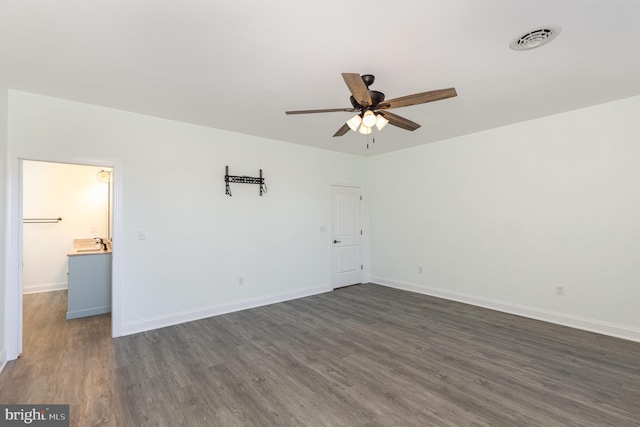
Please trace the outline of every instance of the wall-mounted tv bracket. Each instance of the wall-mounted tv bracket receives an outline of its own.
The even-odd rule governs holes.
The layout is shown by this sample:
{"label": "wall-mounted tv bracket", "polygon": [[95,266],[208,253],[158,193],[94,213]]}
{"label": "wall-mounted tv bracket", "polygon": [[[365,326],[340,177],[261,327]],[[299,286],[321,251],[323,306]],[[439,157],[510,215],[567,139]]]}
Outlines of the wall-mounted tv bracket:
{"label": "wall-mounted tv bracket", "polygon": [[264,179],[262,175],[262,169],[259,170],[259,177],[241,176],[235,176],[229,175],[229,168],[227,165],[226,168],[225,180],[226,186],[226,194],[232,197],[229,184],[232,183],[259,184],[260,188],[260,196],[267,192],[267,187]]}

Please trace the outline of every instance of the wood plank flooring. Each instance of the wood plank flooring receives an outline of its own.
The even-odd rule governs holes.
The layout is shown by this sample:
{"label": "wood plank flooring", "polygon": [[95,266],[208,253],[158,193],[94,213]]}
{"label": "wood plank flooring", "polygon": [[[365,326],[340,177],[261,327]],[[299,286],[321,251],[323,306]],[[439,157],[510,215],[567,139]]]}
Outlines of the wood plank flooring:
{"label": "wood plank flooring", "polygon": [[24,352],[18,361],[9,362],[0,376],[0,403],[68,403],[73,426],[468,426],[640,426],[640,344],[408,292],[367,284],[318,295],[111,340],[109,315],[65,321],[66,291],[25,295]]}

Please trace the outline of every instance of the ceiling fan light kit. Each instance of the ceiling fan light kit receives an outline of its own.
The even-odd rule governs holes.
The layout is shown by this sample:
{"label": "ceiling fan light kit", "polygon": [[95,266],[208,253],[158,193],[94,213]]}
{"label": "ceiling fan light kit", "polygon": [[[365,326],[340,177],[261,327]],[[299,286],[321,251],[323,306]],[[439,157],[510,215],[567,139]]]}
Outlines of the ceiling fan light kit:
{"label": "ceiling fan light kit", "polygon": [[371,134],[374,126],[380,131],[390,122],[386,119],[380,114],[375,114],[369,110],[364,113],[362,119],[359,113],[346,121],[346,123],[352,131],[358,131],[362,134]]}
{"label": "ceiling fan light kit", "polygon": [[375,125],[378,130],[379,131],[380,131],[390,122],[380,114],[376,116],[376,121]]}
{"label": "ceiling fan light kit", "polygon": [[372,133],[372,128],[364,125],[362,125],[359,130],[358,132],[364,135],[367,135]]}
{"label": "ceiling fan light kit", "polygon": [[358,113],[346,122],[350,129],[354,131],[357,131],[359,126],[362,124],[362,119]]}
{"label": "ceiling fan light kit", "polygon": [[357,114],[343,124],[333,136],[338,137],[348,133],[349,129],[366,135],[371,134],[374,126],[380,131],[388,124],[410,131],[418,129],[421,125],[386,110],[420,104],[446,99],[457,96],[455,88],[443,89],[413,94],[385,101],[384,93],[368,89],[376,78],[370,74],[360,75],[356,73],[342,73],[343,78],[351,94],[350,101],[354,108],[342,108],[307,110],[285,111],[286,115],[334,112],[356,112]]}
{"label": "ceiling fan light kit", "polygon": [[373,127],[376,123],[376,117],[374,113],[370,110],[367,110],[364,114],[362,120],[363,125],[369,127]]}

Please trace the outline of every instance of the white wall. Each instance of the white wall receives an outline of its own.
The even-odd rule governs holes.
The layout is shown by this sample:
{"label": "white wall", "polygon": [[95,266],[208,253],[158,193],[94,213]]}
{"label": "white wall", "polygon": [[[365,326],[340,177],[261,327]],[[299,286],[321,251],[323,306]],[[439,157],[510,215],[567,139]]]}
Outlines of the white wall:
{"label": "white wall", "polygon": [[0,368],[6,359],[5,338],[6,334],[5,329],[5,313],[6,269],[5,263],[6,255],[6,231],[6,209],[6,200],[8,196],[7,183],[7,175],[8,171],[7,164],[7,125],[8,103],[8,90],[5,84],[0,79],[0,164],[2,167],[0,170],[0,210],[3,214],[0,223]]}
{"label": "white wall", "polygon": [[[116,160],[121,166],[123,241],[114,243],[114,253],[119,250],[124,260],[122,275],[122,320],[125,333],[254,304],[329,290],[329,236],[320,232],[320,226],[329,226],[329,189],[332,182],[363,183],[366,177],[366,159],[358,157],[182,123],[16,91],[9,91],[9,148],[15,152],[40,153],[99,161]],[[226,196],[223,180],[225,165],[229,165],[231,174],[255,176],[262,167],[269,192],[261,198],[255,185],[232,184],[233,197]],[[146,240],[137,240],[139,230],[146,232]],[[238,277],[243,277],[245,286],[238,286]]]}
{"label": "white wall", "polygon": [[[640,340],[640,261],[640,96],[615,102],[374,157],[369,164],[369,185],[371,193],[371,275],[373,281],[478,304],[634,339]],[[556,286],[564,286],[566,296],[556,296]]]}
{"label": "white wall", "polygon": [[[122,276],[122,315],[125,333],[258,303],[323,291],[329,288],[329,235],[319,233],[320,226],[329,226],[329,186],[333,182],[366,183],[365,201],[370,214],[371,277],[378,282],[640,340],[639,283],[640,223],[640,144],[640,96],[620,101],[366,159],[332,152],[9,90],[9,149],[15,152],[40,153],[118,163],[121,167],[123,238],[119,247],[124,260]],[[233,198],[224,195],[224,166],[229,164],[232,174],[253,175],[262,167],[270,192],[259,198],[257,186],[232,184]],[[556,286],[565,286],[565,297],[555,296]],[[137,240],[138,231],[145,231],[147,240]],[[245,278],[245,286],[237,286],[239,276]]]}
{"label": "white wall", "polygon": [[100,167],[33,161],[23,161],[23,218],[63,218],[60,223],[23,223],[23,292],[27,293],[67,288],[67,253],[72,245],[73,239],[80,238],[107,237],[108,201],[108,182],[99,179],[98,175]]}

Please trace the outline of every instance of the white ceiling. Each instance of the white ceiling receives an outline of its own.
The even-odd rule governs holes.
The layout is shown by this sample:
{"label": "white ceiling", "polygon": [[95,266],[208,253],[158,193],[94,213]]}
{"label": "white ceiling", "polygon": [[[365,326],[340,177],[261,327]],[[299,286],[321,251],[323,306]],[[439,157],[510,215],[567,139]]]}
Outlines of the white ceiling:
{"label": "white ceiling", "polygon": [[[10,88],[94,104],[258,136],[356,154],[370,155],[396,150],[640,94],[640,0],[620,0],[446,0],[351,1],[249,0],[92,0],[0,0],[0,76]],[[422,125],[415,133],[390,126],[376,133],[374,149],[366,151],[367,137],[353,132],[337,139],[331,136],[352,114],[342,112],[308,115],[285,116],[284,110],[350,107],[348,91],[341,76],[344,71],[377,76],[372,88],[385,93],[387,99],[430,90],[455,87],[459,97],[427,104],[396,109],[392,111]],[[550,44],[528,52],[511,51],[509,41],[525,32],[547,25],[559,25],[563,32]]]}

